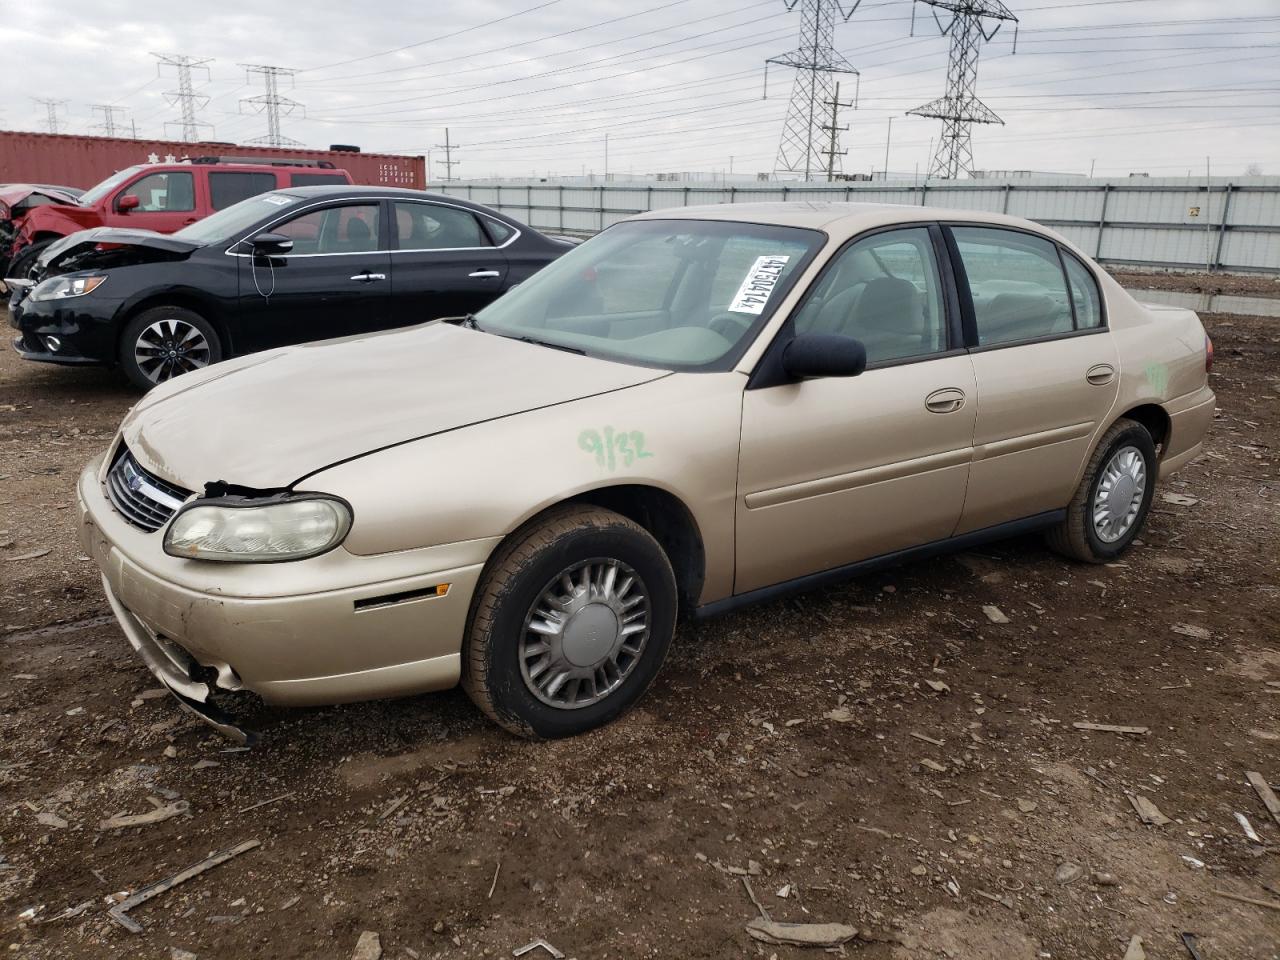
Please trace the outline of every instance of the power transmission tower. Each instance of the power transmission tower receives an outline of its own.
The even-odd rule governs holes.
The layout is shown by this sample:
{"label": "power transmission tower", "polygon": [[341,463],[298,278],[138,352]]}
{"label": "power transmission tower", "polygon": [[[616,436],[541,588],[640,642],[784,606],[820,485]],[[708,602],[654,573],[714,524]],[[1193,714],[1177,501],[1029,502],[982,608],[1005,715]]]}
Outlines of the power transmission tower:
{"label": "power transmission tower", "polygon": [[287,146],[302,146],[302,142],[285,136],[281,132],[281,117],[300,111],[305,118],[305,108],[303,104],[278,94],[279,78],[286,77],[291,83],[296,70],[274,66],[241,64],[247,70],[247,79],[256,74],[263,76],[265,94],[241,100],[241,113],[247,104],[255,113],[266,113],[268,128],[267,135],[246,141],[248,143],[259,143],[274,147]]}
{"label": "power transmission tower", "polygon": [[185,142],[196,142],[201,139],[202,131],[207,129],[211,138],[213,134],[213,125],[195,118],[197,109],[202,109],[209,103],[209,97],[195,93],[192,78],[192,70],[204,71],[206,82],[209,78],[208,64],[213,62],[212,58],[195,58],[184,55],[170,55],[151,53],[158,60],[157,67],[158,75],[164,76],[164,67],[173,67],[178,81],[178,89],[163,94],[170,105],[179,105],[181,113],[181,121],[166,121],[165,128],[179,123],[181,127],[181,139]]}
{"label": "power transmission tower", "polygon": [[102,131],[103,135],[107,137],[123,136],[124,124],[116,119],[117,114],[123,115],[126,111],[124,107],[108,104],[90,104],[91,112],[102,114],[102,122],[94,125],[93,129]]}
{"label": "power transmission tower", "polygon": [[445,172],[444,181],[449,181],[455,179],[452,175],[453,169],[460,161],[452,159],[452,151],[459,148],[458,144],[450,142],[449,128],[445,127],[445,143],[435,145],[435,149],[443,149],[445,153],[445,159],[439,162],[445,167]]}
{"label": "power transmission tower", "polygon": [[822,167],[820,157],[826,152],[829,157],[829,175],[834,175],[835,150],[838,145],[837,131],[830,131],[833,142],[828,150],[824,150],[824,107],[836,99],[833,88],[835,74],[843,73],[858,76],[858,72],[849,61],[834,49],[833,42],[837,13],[846,23],[860,4],[859,0],[782,0],[789,11],[799,6],[801,11],[800,46],[792,52],[768,59],[765,63],[793,67],[797,72],[775,164],[775,173],[801,174],[807,180]]}
{"label": "power transmission tower", "polygon": [[67,105],[68,101],[64,99],[38,98],[31,98],[39,106],[44,106],[46,111],[46,123],[48,132],[54,134],[59,133],[62,128],[62,122],[58,114],[59,108]]}
{"label": "power transmission tower", "polygon": [[824,152],[828,158],[827,169],[827,182],[835,180],[837,159],[848,154],[848,149],[840,150],[838,134],[849,129],[848,125],[838,126],[838,112],[841,107],[849,107],[854,105],[852,101],[845,102],[840,100],[840,82],[835,83],[834,95],[832,99],[823,103],[831,108],[830,123],[821,128],[829,133],[829,146]]}
{"label": "power transmission tower", "polygon": [[[951,37],[946,95],[909,111],[909,115],[942,119],[943,130],[931,163],[929,176],[953,179],[963,173],[972,174],[974,165],[971,141],[971,124],[976,123],[1003,125],[1003,121],[976,97],[977,63],[982,42],[991,40],[1006,20],[1015,23],[1015,51],[1018,19],[1001,0],[913,0],[913,29],[915,2],[922,2],[934,8],[933,15],[942,34]],[[937,13],[938,8],[952,13],[951,21],[944,27]],[[985,24],[986,20],[995,21],[989,30]]]}

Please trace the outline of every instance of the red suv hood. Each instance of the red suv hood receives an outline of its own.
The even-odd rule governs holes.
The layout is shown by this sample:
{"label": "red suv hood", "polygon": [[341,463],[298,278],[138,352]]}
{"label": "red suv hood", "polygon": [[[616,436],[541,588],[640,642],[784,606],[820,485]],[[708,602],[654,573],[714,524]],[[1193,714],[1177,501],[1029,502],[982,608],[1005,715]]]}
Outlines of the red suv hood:
{"label": "red suv hood", "polygon": [[45,196],[59,204],[77,206],[74,198],[60,191],[52,190],[27,184],[2,184],[0,188],[0,202],[10,208],[17,206],[33,195]]}

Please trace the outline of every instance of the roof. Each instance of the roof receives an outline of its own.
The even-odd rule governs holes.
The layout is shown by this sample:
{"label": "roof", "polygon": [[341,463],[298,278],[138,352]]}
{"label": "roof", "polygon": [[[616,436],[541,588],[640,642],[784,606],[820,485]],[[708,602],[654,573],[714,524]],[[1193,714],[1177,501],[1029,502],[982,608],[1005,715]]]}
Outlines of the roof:
{"label": "roof", "polygon": [[832,235],[848,236],[871,228],[903,223],[943,221],[971,221],[1022,227],[1033,227],[1045,233],[1045,228],[1020,218],[982,211],[945,209],[912,205],[795,200],[797,201],[707,205],[662,209],[641,214],[633,219],[684,219],[721,220],[825,230]]}
{"label": "roof", "polygon": [[409,197],[417,199],[429,199],[472,206],[478,206],[458,198],[407,188],[371,185],[341,184],[327,184],[311,186],[282,188],[273,192],[286,194],[305,199],[321,199],[334,196]]}

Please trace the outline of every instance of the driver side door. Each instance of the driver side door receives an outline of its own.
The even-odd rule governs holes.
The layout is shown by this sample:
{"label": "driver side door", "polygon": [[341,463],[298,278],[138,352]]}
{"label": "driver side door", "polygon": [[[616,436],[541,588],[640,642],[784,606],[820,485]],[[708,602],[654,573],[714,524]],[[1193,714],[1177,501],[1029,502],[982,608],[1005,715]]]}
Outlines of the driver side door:
{"label": "driver side door", "polygon": [[962,512],[972,450],[976,408],[974,368],[963,345],[955,296],[940,227],[924,225],[888,229],[854,240],[834,257],[779,334],[779,340],[809,333],[841,334],[859,339],[867,349],[868,369],[857,377],[818,379],[747,388],[744,394],[736,524],[736,571],[734,592],[738,594],[946,538],[953,534]]}

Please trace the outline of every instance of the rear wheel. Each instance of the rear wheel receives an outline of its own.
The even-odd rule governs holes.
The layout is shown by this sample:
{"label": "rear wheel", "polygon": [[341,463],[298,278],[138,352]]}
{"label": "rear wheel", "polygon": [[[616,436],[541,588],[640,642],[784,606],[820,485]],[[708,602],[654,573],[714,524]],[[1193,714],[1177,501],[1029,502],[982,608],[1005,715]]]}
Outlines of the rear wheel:
{"label": "rear wheel", "polygon": [[484,713],[511,732],[530,738],[558,738],[585,732],[615,719],[641,697],[661,667],[674,633],[677,599],[673,570],[661,546],[643,528],[614,512],[590,506],[570,506],[553,512],[517,534],[499,549],[478,589],[463,664],[463,687]]}
{"label": "rear wheel", "polygon": [[31,244],[25,248],[14,258],[10,262],[5,271],[5,276],[17,279],[28,279],[31,271],[39,257],[53,241],[47,240]]}
{"label": "rear wheel", "polygon": [[213,326],[198,314],[185,308],[170,306],[159,306],[144,311],[132,319],[126,327],[121,339],[119,361],[130,381],[143,390],[147,390],[176,376],[205,367],[222,359],[222,344]]}
{"label": "rear wheel", "polygon": [[1134,421],[1121,418],[1102,436],[1087,467],[1079,487],[1068,508],[1066,520],[1047,533],[1048,544],[1056,551],[1071,558],[1091,563],[1106,563],[1124,552],[1138,535],[1147,517],[1154,492],[1158,463],[1154,443],[1146,428]]}

